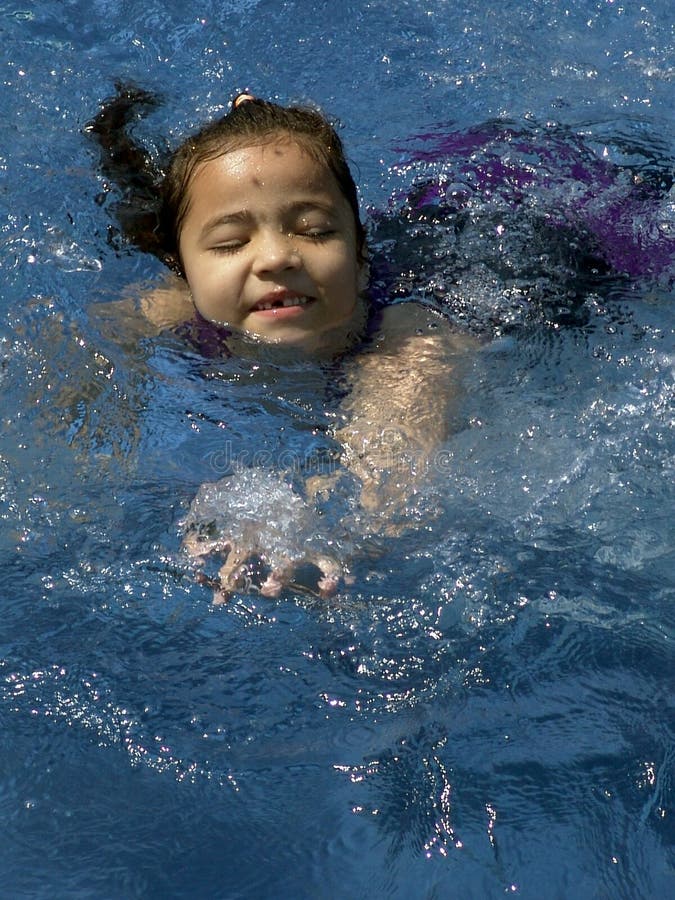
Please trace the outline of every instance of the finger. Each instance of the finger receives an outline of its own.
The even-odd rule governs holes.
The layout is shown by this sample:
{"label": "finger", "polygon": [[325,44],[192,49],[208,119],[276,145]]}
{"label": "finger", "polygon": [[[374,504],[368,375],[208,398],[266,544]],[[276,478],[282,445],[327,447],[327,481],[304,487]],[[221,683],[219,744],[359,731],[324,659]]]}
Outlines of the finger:
{"label": "finger", "polygon": [[232,591],[226,591],[219,587],[214,589],[212,601],[213,606],[218,606],[227,604],[230,600],[232,595]]}
{"label": "finger", "polygon": [[184,538],[182,542],[182,549],[190,556],[198,560],[216,551],[230,551],[232,547],[230,540],[220,539],[205,539],[196,532],[190,532]]}
{"label": "finger", "polygon": [[343,569],[334,559],[326,556],[319,556],[314,560],[314,564],[319,568],[322,574],[317,583],[319,594],[322,598],[327,599],[333,596],[337,591],[340,581],[344,574]]}
{"label": "finger", "polygon": [[196,572],[195,579],[198,584],[204,585],[213,589],[213,605],[222,605],[230,601],[231,591],[223,590],[219,579],[209,576],[203,572]]}
{"label": "finger", "polygon": [[281,592],[292,580],[295,567],[289,560],[279,565],[274,567],[260,587],[260,592],[263,596],[270,597],[278,597]]}
{"label": "finger", "polygon": [[218,575],[222,590],[231,593],[243,584],[246,574],[246,563],[252,554],[250,550],[245,550],[240,547],[235,547],[234,544],[230,544],[230,550],[225,561],[218,571]]}
{"label": "finger", "polygon": [[340,581],[339,576],[329,575],[331,576],[324,576],[318,580],[318,584],[319,594],[322,599],[328,599],[334,596],[337,591]]}

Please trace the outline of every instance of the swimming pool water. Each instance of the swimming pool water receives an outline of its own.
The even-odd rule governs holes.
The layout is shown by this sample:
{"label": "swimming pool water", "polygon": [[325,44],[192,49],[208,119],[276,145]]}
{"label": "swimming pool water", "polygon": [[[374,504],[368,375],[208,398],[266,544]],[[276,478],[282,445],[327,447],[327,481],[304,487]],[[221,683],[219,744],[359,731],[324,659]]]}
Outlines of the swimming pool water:
{"label": "swimming pool water", "polygon": [[[4,826],[0,863],[2,894],[9,897],[435,898],[439,897],[666,898],[675,884],[673,810],[674,442],[672,14],[665,0],[634,4],[586,0],[566,3],[326,2],[107,0],[27,3],[1,2],[3,136],[0,152],[0,415],[0,805]],[[339,118],[382,265],[380,290],[421,297],[484,339],[466,366],[453,434],[436,459],[426,497],[439,511],[435,521],[358,557],[355,585],[328,604],[291,591],[274,601],[243,593],[219,608],[179,556],[180,524],[201,483],[215,480],[255,461],[263,469],[250,503],[270,502],[269,472],[292,464],[300,473],[333,451],[325,429],[336,402],[332,373],[306,362],[204,356],[179,337],[121,341],[106,315],[110,302],[162,276],[159,262],[124,248],[112,232],[112,201],[82,128],[120,77],[161,93],[164,101],[136,130],[159,153],[244,88],[284,101],[312,99]],[[597,240],[620,271],[598,271]],[[286,509],[282,490],[269,520],[280,521]],[[343,507],[325,511],[337,530]]]}

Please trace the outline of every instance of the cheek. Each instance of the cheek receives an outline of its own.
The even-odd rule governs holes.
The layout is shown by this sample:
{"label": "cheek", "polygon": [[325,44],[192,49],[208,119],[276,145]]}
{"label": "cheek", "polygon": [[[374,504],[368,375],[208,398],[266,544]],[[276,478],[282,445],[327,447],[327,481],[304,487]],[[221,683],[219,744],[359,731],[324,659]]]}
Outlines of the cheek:
{"label": "cheek", "polygon": [[217,289],[221,286],[232,282],[235,276],[233,267],[229,265],[221,258],[204,254],[201,254],[190,259],[185,265],[186,278],[191,289],[206,292]]}
{"label": "cheek", "polygon": [[178,248],[178,257],[183,272],[186,279],[191,286],[199,269],[194,252],[188,247],[186,247],[179,243]]}
{"label": "cheek", "polygon": [[364,267],[359,264],[353,251],[350,247],[345,247],[335,256],[330,267],[332,277],[343,290],[348,286],[355,286],[360,288],[361,280],[361,274]]}

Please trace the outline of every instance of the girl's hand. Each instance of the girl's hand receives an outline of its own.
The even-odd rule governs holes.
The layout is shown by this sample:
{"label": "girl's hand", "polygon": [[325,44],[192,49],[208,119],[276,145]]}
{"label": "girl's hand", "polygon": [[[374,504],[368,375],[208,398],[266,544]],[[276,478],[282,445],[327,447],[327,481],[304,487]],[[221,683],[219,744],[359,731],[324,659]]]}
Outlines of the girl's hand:
{"label": "girl's hand", "polygon": [[[227,603],[235,592],[243,590],[249,592],[256,590],[263,596],[273,598],[279,596],[284,589],[290,588],[314,595],[322,599],[328,599],[335,594],[342,578],[349,584],[349,577],[336,560],[324,555],[309,554],[300,559],[275,558],[273,566],[267,565],[266,554],[255,546],[242,547],[227,541],[201,541],[197,535],[188,535],[183,544],[183,548],[193,560],[200,562],[215,553],[225,556],[216,578],[199,573],[198,580],[214,588],[213,604],[220,605]],[[298,569],[310,566],[318,570],[320,574],[316,582],[316,590],[306,583],[294,581]]]}
{"label": "girl's hand", "polygon": [[341,580],[350,581],[345,567],[325,549],[326,540],[321,535],[314,511],[287,483],[262,470],[251,470],[238,473],[219,482],[203,484],[192,504],[184,525],[186,532],[182,547],[191,560],[204,565],[209,559],[218,558],[223,560],[214,578],[200,571],[198,579],[214,588],[214,604],[224,604],[235,591],[256,591],[267,597],[278,597],[284,589],[289,588],[326,599],[336,593]]}

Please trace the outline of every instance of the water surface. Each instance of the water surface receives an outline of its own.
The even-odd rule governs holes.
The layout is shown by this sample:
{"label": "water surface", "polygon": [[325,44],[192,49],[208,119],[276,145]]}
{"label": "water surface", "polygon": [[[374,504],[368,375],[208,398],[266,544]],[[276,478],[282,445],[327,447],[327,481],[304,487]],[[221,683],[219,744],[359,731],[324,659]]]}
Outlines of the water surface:
{"label": "water surface", "polygon": [[[673,434],[672,175],[674,158],[671,15],[665,0],[522,4],[266,2],[46,2],[1,4],[3,148],[0,152],[0,374],[2,429],[0,436],[0,802],[5,826],[0,872],[7,897],[486,897],[665,898],[673,893]],[[276,601],[244,593],[218,609],[179,560],[180,524],[198,487],[256,459],[268,474],[291,460],[301,467],[331,450],[325,424],[335,397],[322,366],[203,356],[175,336],[122,344],[100,312],[130,288],[162,277],[160,263],[121,246],[93,147],[80,131],[119,77],[162,93],[164,101],[137,131],[158,154],[245,87],[285,102],[312,99],[340,119],[381,264],[377,290],[430,302],[483,342],[464,370],[461,406],[430,483],[439,518],[355,563],[356,584],[327,605],[290,590]]]}

